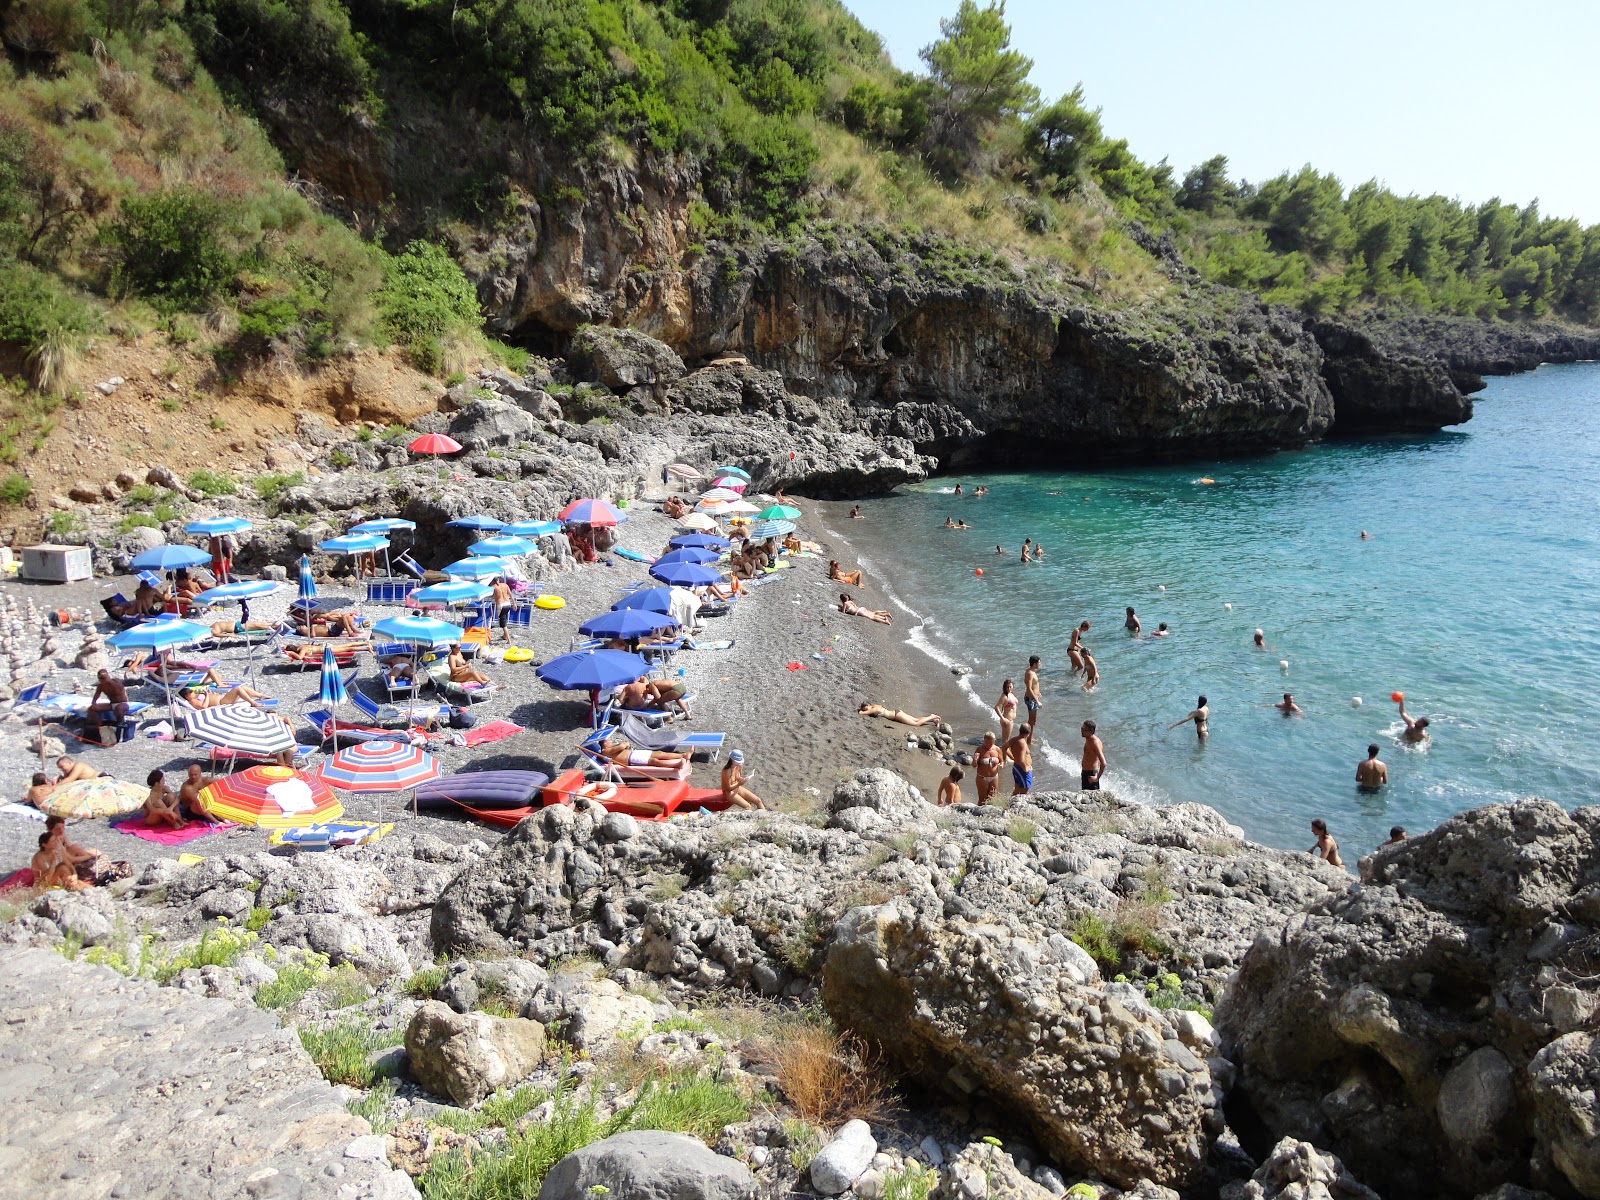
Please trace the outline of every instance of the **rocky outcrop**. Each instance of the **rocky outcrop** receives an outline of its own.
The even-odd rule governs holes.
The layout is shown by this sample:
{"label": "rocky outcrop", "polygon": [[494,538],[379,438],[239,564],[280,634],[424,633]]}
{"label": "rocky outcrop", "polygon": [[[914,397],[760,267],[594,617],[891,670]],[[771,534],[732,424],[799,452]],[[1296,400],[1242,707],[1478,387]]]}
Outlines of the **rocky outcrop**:
{"label": "rocky outcrop", "polygon": [[1305,1139],[1338,1153],[1356,1174],[1386,1196],[1471,1196],[1506,1182],[1592,1198],[1600,1195],[1597,1140],[1594,977],[1600,970],[1600,808],[1568,813],[1545,801],[1483,807],[1448,819],[1432,832],[1376,854],[1368,883],[1311,905],[1280,933],[1263,932],[1247,954],[1217,1016],[1226,1047],[1241,1069],[1241,1093],[1272,1134]]}
{"label": "rocky outcrop", "polygon": [[1600,358],[1600,330],[1548,322],[1483,321],[1471,318],[1395,311],[1377,314],[1362,322],[1362,330],[1384,351],[1443,363],[1462,392],[1474,392],[1485,387],[1482,376],[1513,374],[1531,370],[1543,363],[1565,363]]}
{"label": "rocky outcrop", "polygon": [[1424,432],[1470,420],[1473,404],[1457,386],[1448,370],[1435,359],[1382,351],[1364,332],[1335,321],[1316,319],[1306,325],[1323,353],[1322,373],[1334,400],[1335,417],[1333,431],[1341,436],[1379,432]]}

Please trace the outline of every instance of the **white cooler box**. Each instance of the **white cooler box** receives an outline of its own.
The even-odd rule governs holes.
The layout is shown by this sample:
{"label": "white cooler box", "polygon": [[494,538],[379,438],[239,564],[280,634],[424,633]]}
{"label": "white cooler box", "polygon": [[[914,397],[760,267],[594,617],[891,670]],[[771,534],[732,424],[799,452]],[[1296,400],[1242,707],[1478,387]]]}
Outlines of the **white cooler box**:
{"label": "white cooler box", "polygon": [[70,582],[92,578],[92,559],[89,547],[42,544],[22,549],[21,577],[31,580],[55,582]]}

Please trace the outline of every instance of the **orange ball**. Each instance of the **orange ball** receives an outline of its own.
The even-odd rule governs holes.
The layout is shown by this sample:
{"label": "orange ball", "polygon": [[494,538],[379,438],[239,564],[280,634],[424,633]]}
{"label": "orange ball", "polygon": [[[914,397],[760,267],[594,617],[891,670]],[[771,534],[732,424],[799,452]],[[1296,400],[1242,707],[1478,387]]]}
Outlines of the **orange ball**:
{"label": "orange ball", "polygon": [[1397,703],[1404,701],[1404,693],[1400,691],[1393,691],[1391,694],[1391,700]]}
{"label": "orange ball", "polygon": [[975,576],[981,577],[984,573],[981,568],[976,568],[974,571]]}

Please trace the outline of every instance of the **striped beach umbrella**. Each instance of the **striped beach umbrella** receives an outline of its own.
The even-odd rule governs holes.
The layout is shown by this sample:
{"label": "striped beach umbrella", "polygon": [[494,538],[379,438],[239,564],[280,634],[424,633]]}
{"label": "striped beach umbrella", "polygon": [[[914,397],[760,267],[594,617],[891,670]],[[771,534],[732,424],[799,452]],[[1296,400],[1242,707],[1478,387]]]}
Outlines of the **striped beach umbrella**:
{"label": "striped beach umbrella", "polygon": [[593,526],[616,526],[627,520],[627,516],[605,500],[585,498],[574,501],[563,508],[557,515],[558,519],[568,524],[587,524]]}
{"label": "striped beach umbrella", "polygon": [[452,563],[442,568],[443,573],[451,577],[474,580],[494,578],[505,574],[507,568],[503,559],[492,557],[472,556]]}
{"label": "striped beach umbrella", "polygon": [[712,550],[695,547],[683,547],[672,550],[656,559],[656,564],[689,563],[704,565],[717,562],[720,557],[718,553]]}
{"label": "striped beach umbrella", "polygon": [[419,436],[408,444],[407,449],[412,453],[433,456],[456,453],[462,449],[462,445],[445,434],[430,433]]}
{"label": "striped beach umbrella", "polygon": [[312,572],[309,555],[302,555],[298,568],[298,600],[305,601],[314,599],[318,593]]}
{"label": "striped beach umbrella", "polygon": [[483,599],[491,594],[492,590],[488,585],[468,579],[454,579],[413,590],[408,594],[407,601],[419,604],[449,604],[468,603]]}
{"label": "striped beach umbrella", "polygon": [[210,555],[192,546],[177,544],[167,544],[142,552],[133,559],[131,565],[134,570],[172,570],[205,564],[210,561]]}
{"label": "striped beach umbrella", "polygon": [[650,568],[649,575],[667,584],[687,588],[705,586],[720,582],[722,577],[720,572],[708,566],[686,562],[678,562],[662,564],[658,562]]}
{"label": "striped beach umbrella", "polygon": [[747,501],[741,500],[736,500],[722,506],[718,511],[719,515],[732,515],[753,514],[757,512],[756,507]]}
{"label": "striped beach umbrella", "polygon": [[698,532],[710,531],[718,527],[715,518],[703,512],[695,512],[684,518],[679,523],[681,528]]}
{"label": "striped beach umbrella", "polygon": [[783,504],[774,504],[756,514],[759,520],[796,520],[802,515],[799,509],[792,506]]}
{"label": "striped beach umbrella", "polygon": [[687,481],[694,481],[702,478],[702,473],[691,465],[683,463],[675,463],[670,465],[665,469],[671,477]]}
{"label": "striped beach umbrella", "polygon": [[748,481],[752,478],[749,472],[739,467],[731,465],[713,466],[712,471],[713,476],[733,475],[741,477]]}
{"label": "striped beach umbrella", "polygon": [[755,540],[762,540],[773,537],[783,536],[795,530],[796,526],[792,521],[782,520],[760,520],[749,530],[749,537]]}
{"label": "striped beach umbrella", "polygon": [[473,556],[486,557],[495,557],[517,556],[535,553],[537,546],[525,537],[505,535],[503,531],[499,534],[479,541],[469,546],[469,554]]}
{"label": "striped beach umbrella", "polygon": [[741,498],[739,493],[719,485],[701,493],[700,498],[701,502],[731,502]]}
{"label": "striped beach umbrella", "polygon": [[404,791],[438,777],[440,773],[437,760],[423,749],[404,741],[378,740],[361,743],[342,749],[320,765],[316,774],[322,781],[343,791],[358,793]]}
{"label": "striped beach umbrella", "polygon": [[375,534],[357,534],[353,533],[326,540],[317,544],[317,549],[327,553],[349,554],[372,553],[389,548],[390,544],[388,538]]}
{"label": "striped beach umbrella", "polygon": [[[280,718],[248,703],[237,703],[198,709],[186,715],[185,723],[192,738],[206,744],[251,755],[266,756],[295,748],[296,740],[292,731]],[[331,651],[325,647],[325,656]]]}
{"label": "striped beach umbrella", "polygon": [[56,786],[46,798],[38,803],[38,808],[47,815],[71,819],[104,817],[132,812],[142,807],[147,797],[148,789],[139,785],[107,776],[81,780]]}
{"label": "striped beach umbrella", "polygon": [[560,522],[541,520],[526,520],[505,525],[499,531],[501,535],[523,538],[537,538],[561,532]]}
{"label": "striped beach umbrella", "polygon": [[200,791],[201,802],[213,816],[247,825],[276,829],[306,826],[337,819],[343,812],[342,805],[330,787],[319,778],[287,767],[272,765],[252,767],[216,781]]}
{"label": "striped beach umbrella", "polygon": [[713,488],[728,490],[741,495],[749,485],[748,481],[736,476],[724,476],[713,480]]}
{"label": "striped beach umbrella", "polygon": [[189,522],[184,526],[185,532],[194,535],[213,536],[239,533],[253,529],[252,523],[244,518],[236,516],[218,516],[199,519]]}
{"label": "striped beach umbrella", "polygon": [[502,529],[506,523],[496,518],[483,514],[475,514],[447,521],[446,528],[458,528],[493,532]]}
{"label": "striped beach umbrella", "polygon": [[348,696],[343,676],[339,669],[331,646],[325,645],[319,676],[319,686],[318,701],[320,707],[333,708],[348,701]]}

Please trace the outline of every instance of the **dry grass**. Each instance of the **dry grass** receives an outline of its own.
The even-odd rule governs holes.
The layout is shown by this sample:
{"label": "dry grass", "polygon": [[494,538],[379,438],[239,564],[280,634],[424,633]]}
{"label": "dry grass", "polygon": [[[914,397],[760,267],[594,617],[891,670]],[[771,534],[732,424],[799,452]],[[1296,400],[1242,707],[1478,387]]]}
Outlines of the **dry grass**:
{"label": "dry grass", "polygon": [[859,1039],[807,1021],[793,1022],[761,1050],[770,1061],[783,1094],[802,1118],[815,1125],[830,1128],[850,1119],[878,1120],[893,1108],[889,1081],[883,1067],[881,1054]]}

